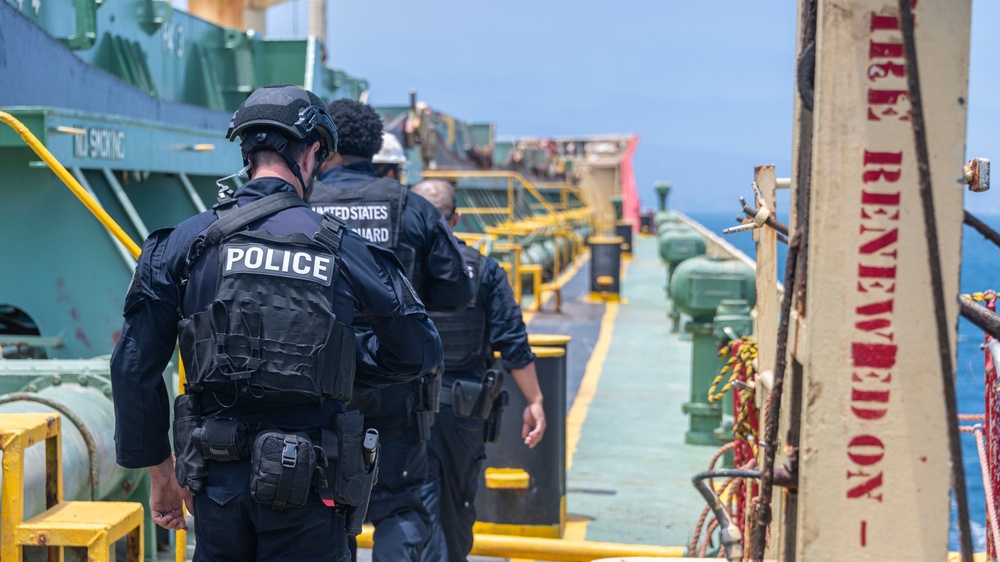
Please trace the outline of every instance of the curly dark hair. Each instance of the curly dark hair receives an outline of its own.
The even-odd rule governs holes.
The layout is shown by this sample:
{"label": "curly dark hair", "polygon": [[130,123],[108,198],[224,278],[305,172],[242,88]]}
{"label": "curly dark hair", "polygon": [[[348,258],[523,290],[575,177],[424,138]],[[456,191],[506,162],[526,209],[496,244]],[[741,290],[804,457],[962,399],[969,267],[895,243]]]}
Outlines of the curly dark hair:
{"label": "curly dark hair", "polygon": [[381,149],[383,125],[380,117],[371,106],[350,99],[338,99],[328,105],[328,111],[336,125],[339,136],[337,152],[343,155],[357,156],[370,159]]}

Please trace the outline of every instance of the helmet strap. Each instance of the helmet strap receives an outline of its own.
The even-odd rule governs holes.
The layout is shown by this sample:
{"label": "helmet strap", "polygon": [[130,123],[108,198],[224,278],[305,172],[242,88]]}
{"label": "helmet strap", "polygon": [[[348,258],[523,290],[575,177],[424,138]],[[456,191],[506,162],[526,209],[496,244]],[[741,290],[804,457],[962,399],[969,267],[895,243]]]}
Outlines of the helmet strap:
{"label": "helmet strap", "polygon": [[300,167],[297,162],[292,161],[287,155],[283,154],[281,155],[285,158],[289,165],[292,172],[299,181],[302,188],[302,195],[305,199],[307,192],[307,186],[302,177]]}
{"label": "helmet strap", "polygon": [[300,183],[303,197],[306,197],[307,185],[301,174],[301,169],[298,163],[290,156],[287,139],[281,134],[262,132],[264,134],[259,133],[247,135],[243,140],[241,147],[243,151],[245,163],[248,163],[249,153],[261,150],[270,150],[275,152],[283,158],[293,174]]}

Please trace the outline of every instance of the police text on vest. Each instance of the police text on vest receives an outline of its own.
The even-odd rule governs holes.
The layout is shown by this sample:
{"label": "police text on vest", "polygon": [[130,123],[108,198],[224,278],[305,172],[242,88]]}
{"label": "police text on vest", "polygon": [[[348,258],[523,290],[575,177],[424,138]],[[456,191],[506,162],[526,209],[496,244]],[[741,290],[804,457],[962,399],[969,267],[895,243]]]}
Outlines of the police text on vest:
{"label": "police text on vest", "polygon": [[328,286],[332,283],[333,255],[302,249],[291,250],[254,244],[230,244],[223,247],[224,254],[223,275],[243,274],[269,275],[313,282]]}

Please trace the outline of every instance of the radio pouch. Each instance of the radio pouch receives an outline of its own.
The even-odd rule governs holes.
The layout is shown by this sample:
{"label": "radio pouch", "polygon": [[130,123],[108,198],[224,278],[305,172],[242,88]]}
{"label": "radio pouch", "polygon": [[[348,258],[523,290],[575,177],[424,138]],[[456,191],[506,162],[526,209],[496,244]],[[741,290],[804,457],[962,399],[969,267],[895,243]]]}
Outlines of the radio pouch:
{"label": "radio pouch", "polygon": [[313,444],[306,435],[298,433],[286,433],[279,431],[266,431],[259,433],[255,441],[251,458],[251,476],[250,489],[252,497],[259,503],[277,510],[300,507],[306,504],[311,491],[314,473],[316,469],[316,454]]}
{"label": "radio pouch", "polygon": [[174,419],[173,426],[174,448],[176,456],[175,467],[175,475],[179,484],[183,487],[187,487],[194,495],[203,491],[207,474],[207,461],[201,453],[200,447],[193,439],[193,433],[198,429],[202,422],[200,406],[197,396],[190,394],[184,394],[176,397],[174,405]]}

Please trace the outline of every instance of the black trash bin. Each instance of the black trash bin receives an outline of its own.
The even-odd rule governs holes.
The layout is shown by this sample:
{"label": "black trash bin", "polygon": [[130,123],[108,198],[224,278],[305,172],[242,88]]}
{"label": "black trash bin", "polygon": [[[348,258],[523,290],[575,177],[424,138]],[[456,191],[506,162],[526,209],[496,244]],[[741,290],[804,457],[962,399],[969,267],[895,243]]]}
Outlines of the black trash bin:
{"label": "black trash bin", "polygon": [[591,298],[601,300],[618,300],[620,296],[621,250],[623,239],[617,236],[604,237],[596,236],[590,238],[589,242],[591,249],[590,272],[590,284]]}
{"label": "black trash bin", "polygon": [[571,336],[563,334],[552,334],[528,333],[528,343],[533,347],[557,347],[567,351],[568,345],[572,338]]}
{"label": "black trash bin", "polygon": [[647,213],[640,216],[640,233],[646,235],[654,233],[655,230],[653,220],[653,216],[651,212],[647,212]]}
{"label": "black trash bin", "polygon": [[522,413],[527,403],[509,372],[505,378],[504,388],[509,394],[509,404],[504,412],[499,440],[486,446],[486,469],[480,477],[480,484],[476,498],[477,521],[474,532],[481,533],[556,538],[561,537],[565,525],[566,419],[566,350],[561,347],[531,347],[536,356],[535,364],[541,390],[543,395],[547,429],[541,442],[533,449],[528,448],[521,437]]}

